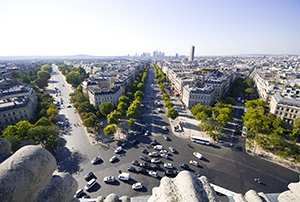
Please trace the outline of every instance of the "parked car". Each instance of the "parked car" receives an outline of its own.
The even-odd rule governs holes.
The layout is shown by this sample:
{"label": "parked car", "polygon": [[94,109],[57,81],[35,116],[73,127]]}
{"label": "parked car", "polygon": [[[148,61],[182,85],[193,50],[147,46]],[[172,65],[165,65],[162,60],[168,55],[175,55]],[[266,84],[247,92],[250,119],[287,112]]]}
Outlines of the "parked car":
{"label": "parked car", "polygon": [[155,165],[152,165],[151,169],[152,167],[152,170],[160,170],[162,168],[157,164],[153,164]]}
{"label": "parked car", "polygon": [[145,125],[146,129],[148,127],[148,123],[146,123]]}
{"label": "parked car", "polygon": [[133,145],[135,145],[138,141],[139,140],[135,139],[130,143]]}
{"label": "parked car", "polygon": [[173,164],[169,163],[165,163],[164,166],[165,168],[172,169],[173,168]]}
{"label": "parked car", "polygon": [[132,166],[128,167],[127,170],[131,172],[135,172],[137,170]]}
{"label": "parked car", "polygon": [[149,175],[156,178],[158,177],[158,173],[154,171],[149,171]]}
{"label": "parked car", "polygon": [[118,177],[120,180],[127,181],[130,179],[130,174],[128,173],[123,173],[125,172],[121,173]]}
{"label": "parked car", "polygon": [[147,162],[151,162],[150,161],[146,156],[140,156],[140,160],[141,159]]}
{"label": "parked car", "polygon": [[197,166],[195,167],[199,166],[198,162],[194,160],[190,160],[189,163],[192,165]]}
{"label": "parked car", "polygon": [[203,157],[202,154],[201,154],[198,152],[193,152],[193,154],[196,158],[201,159]]}
{"label": "parked car", "polygon": [[186,170],[189,170],[190,169],[188,165],[183,163],[184,164],[180,164],[180,167]]}
{"label": "parked car", "polygon": [[166,170],[165,172],[164,170],[164,175],[172,177],[176,175],[176,173],[174,171],[170,170]]}
{"label": "parked car", "polygon": [[164,126],[161,128],[165,131],[167,131],[167,127],[165,126]]}
{"label": "parked car", "polygon": [[75,198],[80,198],[85,194],[83,190],[84,189],[79,189],[75,192],[74,197]]}
{"label": "parked car", "polygon": [[141,189],[143,186],[141,182],[136,182],[138,183],[134,183],[132,186],[132,189],[135,190]]}
{"label": "parked car", "polygon": [[132,164],[136,166],[140,166],[140,163],[139,162],[135,160],[135,161],[132,162]]}
{"label": "parked car", "polygon": [[157,158],[153,158],[152,160],[151,158],[151,163],[152,163],[156,164],[161,162],[161,160]]}
{"label": "parked car", "polygon": [[162,156],[160,157],[167,159],[168,159],[168,154],[163,153],[159,155]]}
{"label": "parked car", "polygon": [[123,149],[121,146],[119,147],[115,150],[115,153],[120,153]]}
{"label": "parked car", "polygon": [[161,151],[160,149],[160,154],[165,154],[169,155],[169,152],[167,150],[163,149]]}
{"label": "parked car", "polygon": [[162,145],[157,145],[153,147],[155,148],[153,149],[158,150],[162,150],[163,149]]}
{"label": "parked car", "polygon": [[88,191],[89,189],[93,187],[96,183],[96,179],[95,178],[91,179],[85,186],[84,189]]}
{"label": "parked car", "polygon": [[118,159],[116,156],[114,156],[110,158],[109,161],[111,163],[112,163]]}
{"label": "parked car", "polygon": [[146,176],[147,172],[145,168],[138,168],[137,171],[142,174],[145,174]]}
{"label": "parked car", "polygon": [[153,157],[157,157],[159,154],[156,152],[150,152],[148,155],[148,156]]}
{"label": "parked car", "polygon": [[166,141],[170,141],[171,139],[167,136],[165,135],[163,136]]}
{"label": "parked car", "polygon": [[103,181],[106,183],[111,183],[115,182],[115,177],[113,176],[108,176],[104,177]]}
{"label": "parked car", "polygon": [[198,178],[201,177],[201,174],[194,174],[194,177]]}
{"label": "parked car", "polygon": [[143,149],[142,152],[143,153],[148,154],[149,152],[148,153],[147,149]]}
{"label": "parked car", "polygon": [[150,134],[149,130],[147,130],[144,135],[146,136],[150,135]]}
{"label": "parked car", "polygon": [[177,152],[176,151],[173,147],[169,146],[169,150],[173,153]]}
{"label": "parked car", "polygon": [[92,159],[91,163],[94,164],[95,164],[101,160],[100,156],[96,156],[96,157]]}
{"label": "parked car", "polygon": [[92,173],[94,172],[89,172],[89,173],[85,175],[84,179],[87,181],[90,181],[92,179],[97,179],[97,177]]}
{"label": "parked car", "polygon": [[149,143],[151,144],[149,145],[154,146],[160,144],[155,140]]}
{"label": "parked car", "polygon": [[141,164],[141,167],[148,169],[150,169],[151,165],[149,163],[145,162]]}

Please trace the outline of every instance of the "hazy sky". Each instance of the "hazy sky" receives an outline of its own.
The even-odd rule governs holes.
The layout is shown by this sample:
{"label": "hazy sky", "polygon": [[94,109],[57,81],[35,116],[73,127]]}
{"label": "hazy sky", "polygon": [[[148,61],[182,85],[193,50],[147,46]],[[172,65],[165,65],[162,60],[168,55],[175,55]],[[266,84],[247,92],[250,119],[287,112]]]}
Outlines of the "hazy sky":
{"label": "hazy sky", "polygon": [[64,55],[85,54],[101,56],[110,56],[123,55],[147,52],[151,53],[155,50],[161,51],[168,55],[188,55],[191,45],[195,45],[195,55],[223,55],[256,53],[269,54],[300,54],[300,0],[181,0],[153,0],[149,1],[143,0],[0,0],[0,56],[27,55]]}

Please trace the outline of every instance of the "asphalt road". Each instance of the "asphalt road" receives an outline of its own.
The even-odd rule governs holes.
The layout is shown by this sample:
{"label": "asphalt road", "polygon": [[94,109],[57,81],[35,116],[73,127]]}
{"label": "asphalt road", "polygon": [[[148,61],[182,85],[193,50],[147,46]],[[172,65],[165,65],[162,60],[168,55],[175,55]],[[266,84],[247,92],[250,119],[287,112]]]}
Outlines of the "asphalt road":
{"label": "asphalt road", "polygon": [[[91,146],[81,125],[73,126],[80,123],[78,116],[73,108],[67,108],[70,90],[67,86],[63,87],[63,80],[60,74],[54,75],[53,82],[61,91],[61,96],[65,102],[64,106],[60,111],[60,119],[68,119],[70,123],[70,127],[64,129],[64,132],[61,137],[63,145],[56,155],[58,166],[58,170],[71,173],[78,182],[79,188],[83,188],[86,183],[84,176],[91,171],[96,175],[98,184],[92,188],[88,194],[92,197],[102,196],[106,196],[111,193],[115,193],[120,196],[126,195],[131,196],[150,195],[152,192],[152,188],[159,185],[159,180],[152,177],[134,173],[131,173],[131,179],[128,183],[118,180],[114,184],[110,185],[103,182],[103,177],[111,175],[118,176],[120,170],[127,173],[127,167],[131,166],[133,160],[143,161],[138,158],[142,155],[141,150],[146,148],[149,151],[155,151],[148,145],[154,138],[162,144],[165,149],[172,145],[178,152],[169,159],[160,159],[164,162],[170,162],[179,170],[179,164],[184,163],[188,164],[189,160],[197,160],[191,153],[197,151],[203,154],[203,159],[198,161],[201,166],[197,167],[190,165],[191,172],[202,174],[208,177],[209,181],[215,184],[235,192],[243,193],[250,189],[267,193],[272,193],[281,192],[287,189],[288,183],[298,181],[299,174],[288,169],[264,160],[248,155],[237,147],[231,148],[223,144],[207,146],[192,143],[188,140],[179,138],[170,132],[169,123],[165,112],[162,106],[163,113],[157,111],[158,106],[153,103],[152,96],[157,100],[161,98],[156,96],[159,87],[155,84],[153,68],[151,66],[145,93],[146,97],[142,102],[144,106],[142,110],[141,122],[149,124],[148,130],[151,132],[151,136],[138,136],[139,143],[135,145],[128,144],[122,153],[116,155],[120,159],[115,163],[109,163],[108,159],[115,155],[114,151],[117,147],[116,142]],[[135,182],[142,182],[144,188],[139,191],[132,190],[131,185]],[[90,160],[98,155],[101,157],[102,161],[96,165],[91,165]],[[164,140],[163,135],[166,134],[170,137],[171,141]],[[262,183],[258,184],[253,180],[260,177]],[[168,126],[168,132],[161,130],[164,125]],[[159,171],[159,177],[163,176],[162,171]]]}

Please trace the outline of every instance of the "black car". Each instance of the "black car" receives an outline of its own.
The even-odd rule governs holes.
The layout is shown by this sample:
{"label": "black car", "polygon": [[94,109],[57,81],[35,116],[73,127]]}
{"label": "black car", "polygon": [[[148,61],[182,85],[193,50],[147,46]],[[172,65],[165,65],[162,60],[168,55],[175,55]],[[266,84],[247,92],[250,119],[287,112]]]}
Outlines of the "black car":
{"label": "black car", "polygon": [[127,142],[123,141],[118,141],[117,144],[117,146],[122,146],[123,147],[127,145]]}
{"label": "black car", "polygon": [[155,140],[149,143],[151,144],[149,145],[154,146],[160,144]]}
{"label": "black car", "polygon": [[126,169],[131,172],[135,172],[137,170],[133,167],[131,166]]}
{"label": "black car", "polygon": [[183,163],[183,164],[180,165],[180,167],[186,170],[189,170],[190,169],[188,165]]}
{"label": "black car", "polygon": [[134,145],[138,142],[138,141],[139,140],[135,139],[131,142],[133,146]]}
{"label": "black car", "polygon": [[174,176],[177,174],[172,170],[166,170],[164,173],[164,175],[173,177]]}
{"label": "black car", "polygon": [[146,150],[148,149],[144,149],[140,152],[147,154],[150,153]]}
{"label": "black car", "polygon": [[146,156],[140,156],[140,160],[141,159],[147,162],[151,162],[150,161]]}
{"label": "black car", "polygon": [[153,169],[151,170],[160,170],[161,168],[158,164],[154,164],[151,168]]}
{"label": "black car", "polygon": [[132,164],[136,166],[140,166],[140,163],[139,162],[135,160],[135,161],[132,162]]}
{"label": "black car", "polygon": [[93,173],[94,172],[90,172],[83,178],[87,181],[89,181],[94,178],[94,179],[98,179],[97,178]]}
{"label": "black car", "polygon": [[152,166],[148,163],[145,162],[141,164],[141,167],[148,169],[152,168],[150,167]]}
{"label": "black car", "polygon": [[137,172],[138,171],[140,173],[145,175],[148,174],[147,170],[144,168],[138,168]]}

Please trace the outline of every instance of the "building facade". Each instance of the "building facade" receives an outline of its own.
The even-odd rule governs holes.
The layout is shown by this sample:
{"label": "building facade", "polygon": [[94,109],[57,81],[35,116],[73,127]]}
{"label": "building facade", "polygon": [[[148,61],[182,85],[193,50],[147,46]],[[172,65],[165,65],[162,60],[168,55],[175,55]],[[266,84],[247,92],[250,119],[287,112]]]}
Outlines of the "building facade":
{"label": "building facade", "polygon": [[214,104],[216,93],[215,89],[212,87],[202,87],[204,88],[196,87],[191,87],[187,85],[183,87],[182,100],[186,107],[191,108],[200,103],[200,104],[205,105],[211,106]]}
{"label": "building facade", "polygon": [[98,87],[92,87],[88,89],[88,92],[90,103],[94,105],[97,110],[99,106],[100,105],[104,102],[111,102],[116,106],[118,105],[118,101],[119,99],[122,95],[122,91],[120,87],[118,86],[114,86],[116,87],[109,88],[105,88],[101,89]]}

